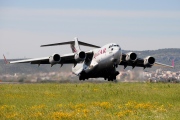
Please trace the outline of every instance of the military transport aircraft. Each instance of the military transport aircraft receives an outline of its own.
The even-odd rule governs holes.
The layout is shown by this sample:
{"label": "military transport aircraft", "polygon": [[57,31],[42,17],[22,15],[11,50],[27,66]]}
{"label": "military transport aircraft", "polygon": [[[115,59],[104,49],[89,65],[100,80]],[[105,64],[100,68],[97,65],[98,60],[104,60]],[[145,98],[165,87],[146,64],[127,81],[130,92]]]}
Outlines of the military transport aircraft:
{"label": "military transport aircraft", "polygon": [[[50,56],[46,57],[31,59],[21,60],[8,62],[12,64],[17,63],[27,63],[36,64],[39,66],[42,64],[49,64],[52,66],[51,67],[56,64],[60,64],[61,66],[64,64],[73,64],[72,68],[72,72],[76,75],[79,76],[79,80],[84,80],[90,78],[103,78],[106,80],[111,81],[116,80],[116,76],[120,73],[115,69],[120,65],[124,66],[124,70],[127,66],[132,66],[132,68],[137,67],[150,68],[154,65],[159,65],[161,66],[173,68],[175,66],[171,66],[163,64],[156,62],[154,57],[148,56],[144,58],[138,58],[136,53],[132,52],[126,53],[122,53],[121,47],[118,44],[114,43],[110,43],[101,47],[91,44],[79,41],[78,42],[78,38],[75,37],[73,41],[58,43],[53,44],[41,45],[41,47],[52,46],[70,44],[73,53],[61,55],[57,54],[56,53]],[[97,48],[86,52],[82,51],[81,50],[79,45],[87,46],[92,47]]]}

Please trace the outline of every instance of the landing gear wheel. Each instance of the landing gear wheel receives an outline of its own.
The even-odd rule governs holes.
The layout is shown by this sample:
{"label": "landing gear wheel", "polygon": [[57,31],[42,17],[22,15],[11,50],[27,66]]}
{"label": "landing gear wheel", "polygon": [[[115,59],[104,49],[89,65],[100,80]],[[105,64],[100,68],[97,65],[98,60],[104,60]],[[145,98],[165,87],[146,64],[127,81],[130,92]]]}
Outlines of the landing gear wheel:
{"label": "landing gear wheel", "polygon": [[119,81],[115,80],[113,81],[116,83]]}
{"label": "landing gear wheel", "polygon": [[113,81],[113,78],[112,77],[108,77],[108,81]]}
{"label": "landing gear wheel", "polygon": [[80,81],[85,79],[81,76],[79,78]]}

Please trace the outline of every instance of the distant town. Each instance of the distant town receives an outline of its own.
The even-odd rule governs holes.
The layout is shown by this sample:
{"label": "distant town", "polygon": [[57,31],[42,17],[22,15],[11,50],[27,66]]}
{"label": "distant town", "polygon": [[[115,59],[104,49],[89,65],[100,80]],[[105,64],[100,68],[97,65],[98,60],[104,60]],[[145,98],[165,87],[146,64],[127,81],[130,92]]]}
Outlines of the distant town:
{"label": "distant town", "polygon": [[[131,70],[127,70],[119,71],[120,73],[117,77],[117,81],[120,82],[166,82],[179,83],[180,81],[180,71],[176,72],[170,71],[163,71],[162,69],[158,69],[154,71],[145,71]],[[0,81],[3,82],[23,82],[27,83],[46,82],[79,82],[78,77],[72,74],[72,72],[39,72],[41,73],[28,74],[23,73],[7,74],[0,75]],[[101,78],[102,79],[93,78],[88,80],[93,81],[95,82],[98,81],[105,81],[105,80]]]}
{"label": "distant town", "polygon": [[174,82],[172,83],[180,82],[180,71],[176,72],[170,71],[163,71],[162,69],[158,69],[154,71],[133,71],[129,70],[124,72],[122,70],[120,73],[117,78],[118,80],[123,81],[138,81],[153,82]]}

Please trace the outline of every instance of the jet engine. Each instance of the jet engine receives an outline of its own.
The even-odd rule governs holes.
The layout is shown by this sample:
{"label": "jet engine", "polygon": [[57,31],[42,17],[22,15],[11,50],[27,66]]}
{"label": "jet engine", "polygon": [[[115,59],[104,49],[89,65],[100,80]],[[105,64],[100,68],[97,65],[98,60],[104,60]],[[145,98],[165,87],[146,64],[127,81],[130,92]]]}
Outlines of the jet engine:
{"label": "jet engine", "polygon": [[125,60],[128,61],[135,61],[137,58],[137,54],[132,52],[130,52],[126,54],[126,56]]}
{"label": "jet engine", "polygon": [[144,59],[144,64],[145,66],[149,65],[153,65],[155,62],[155,58],[150,56],[149,56],[145,58]]}
{"label": "jet engine", "polygon": [[74,57],[77,62],[84,61],[86,58],[86,53],[83,51],[78,52],[80,53],[75,54],[75,56]]}
{"label": "jet engine", "polygon": [[49,61],[51,65],[52,65],[56,64],[60,62],[61,58],[59,54],[53,54],[53,55],[49,57]]}

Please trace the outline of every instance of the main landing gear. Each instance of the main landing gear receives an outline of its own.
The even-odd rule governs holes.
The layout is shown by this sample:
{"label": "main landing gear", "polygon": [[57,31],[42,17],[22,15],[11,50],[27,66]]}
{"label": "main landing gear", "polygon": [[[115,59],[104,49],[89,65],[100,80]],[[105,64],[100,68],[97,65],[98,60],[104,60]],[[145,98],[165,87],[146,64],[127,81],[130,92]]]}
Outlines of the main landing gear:
{"label": "main landing gear", "polygon": [[105,81],[107,79],[109,81],[116,81],[116,77],[119,73],[117,70],[116,72],[108,76],[104,77]]}
{"label": "main landing gear", "polygon": [[104,77],[105,80],[112,81],[116,80],[116,76],[111,76],[107,77]]}
{"label": "main landing gear", "polygon": [[85,78],[86,77],[81,76],[80,75],[79,80],[83,80],[84,82]]}

